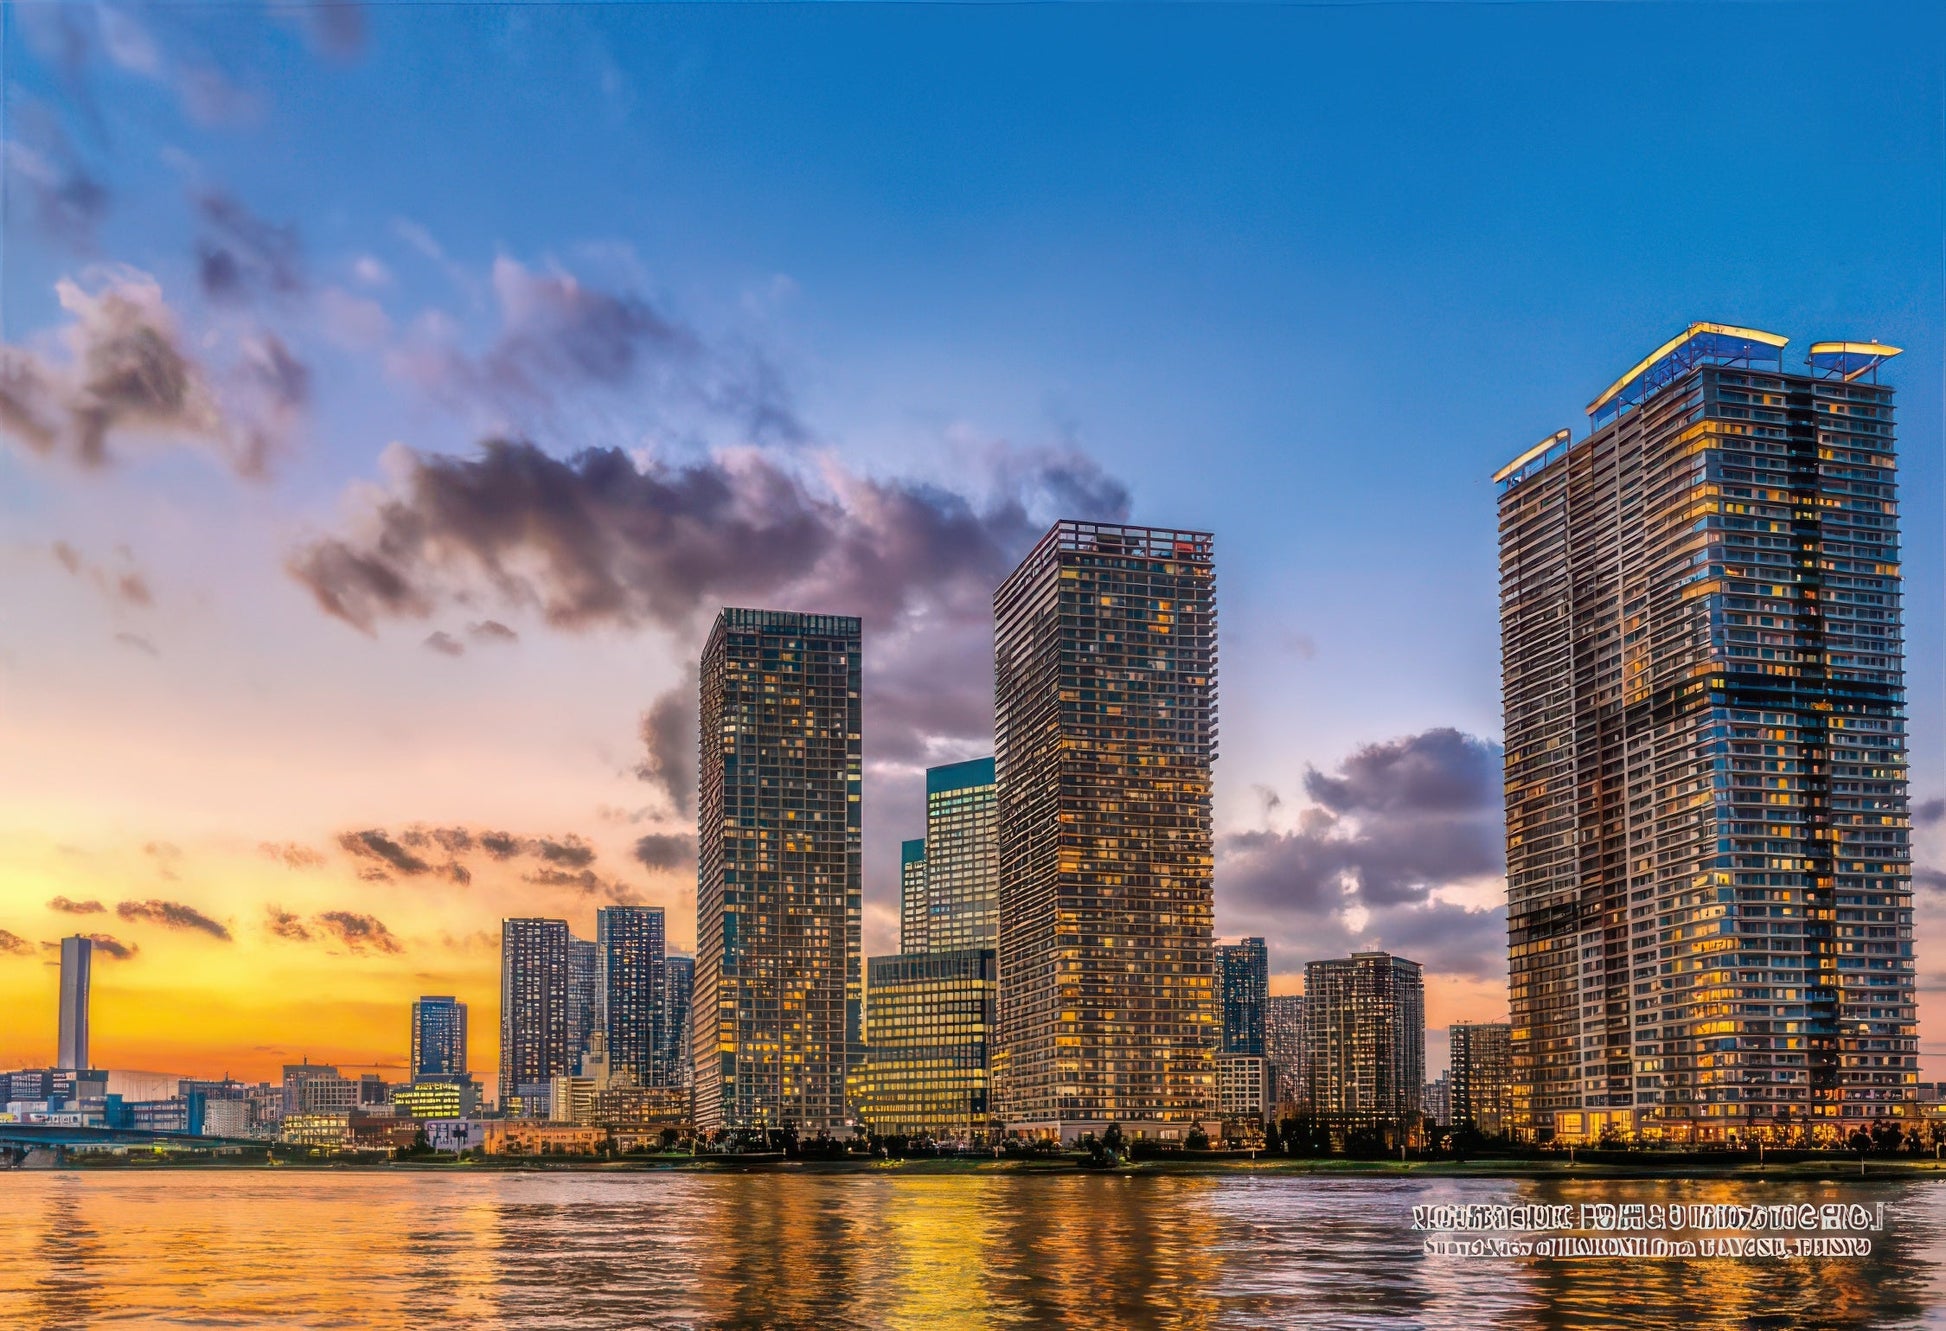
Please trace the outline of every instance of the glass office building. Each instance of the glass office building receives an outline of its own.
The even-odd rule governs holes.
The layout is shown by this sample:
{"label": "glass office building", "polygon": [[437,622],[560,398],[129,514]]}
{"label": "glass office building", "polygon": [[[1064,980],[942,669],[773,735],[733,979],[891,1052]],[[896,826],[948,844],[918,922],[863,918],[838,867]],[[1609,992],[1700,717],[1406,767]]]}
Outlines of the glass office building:
{"label": "glass office building", "polygon": [[1813,343],[1801,370],[1787,369],[1784,336],[1700,322],[1649,355],[1591,403],[1587,435],[1559,430],[1498,471],[1514,1123],[1521,1136],[1574,1141],[1610,1134],[1679,1142],[1843,1134],[1876,1118],[1910,1116],[1917,1077],[1900,559],[1892,389],[1876,377],[1896,349],[1873,343]]}
{"label": "glass office building", "polygon": [[1257,937],[1218,947],[1218,966],[1222,1016],[1221,1051],[1225,1053],[1266,1056],[1266,1011],[1268,999],[1269,968],[1266,941]]}
{"label": "glass office building", "polygon": [[468,1055],[467,1005],[452,996],[424,996],[411,1005],[411,1045],[409,1082],[466,1080],[469,1070]]}
{"label": "glass office building", "polygon": [[993,1072],[1004,1123],[1027,1134],[1073,1138],[1118,1122],[1130,1136],[1180,1137],[1215,1114],[1214,1061],[1219,1032],[1214,975],[1211,778],[1216,749],[1216,597],[1209,533],[1063,520],[1048,532],[996,593],[996,774],[999,792],[1001,1001]]}
{"label": "glass office building", "polygon": [[863,1001],[860,966],[860,624],[855,617],[726,608],[715,623],[701,660],[698,935],[692,1032],[697,1126],[842,1132],[847,1126],[846,1082]]}
{"label": "glass office building", "polygon": [[900,948],[903,953],[919,953],[927,950],[927,864],[925,839],[908,839],[901,843],[901,862],[900,881],[901,905]]}
{"label": "glass office building", "polygon": [[865,1037],[867,1050],[858,1080],[860,1116],[874,1134],[970,1141],[986,1137],[991,1126],[988,1051],[993,1025],[997,983],[996,954],[992,949],[963,949],[871,958],[868,964]]}
{"label": "glass office building", "polygon": [[995,948],[997,940],[998,861],[997,796],[994,758],[988,757],[927,769],[927,830],[924,844],[926,920],[924,950],[939,951]]}

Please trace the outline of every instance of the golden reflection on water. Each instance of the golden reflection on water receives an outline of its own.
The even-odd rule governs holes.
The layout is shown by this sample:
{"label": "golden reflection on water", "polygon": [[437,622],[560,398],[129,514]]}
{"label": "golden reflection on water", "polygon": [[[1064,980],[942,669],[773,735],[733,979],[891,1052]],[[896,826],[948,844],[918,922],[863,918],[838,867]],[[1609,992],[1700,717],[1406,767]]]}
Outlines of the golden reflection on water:
{"label": "golden reflection on water", "polygon": [[[189,1324],[240,1327],[883,1327],[1040,1326],[1656,1327],[1891,1326],[1941,1318],[1946,1183],[1388,1178],[840,1173],[441,1173],[272,1170],[0,1174],[0,1328]],[[1413,1205],[1517,1201],[1878,1203],[1891,1214],[1870,1258],[1801,1261],[1452,1259],[1425,1255],[1410,1222]]]}

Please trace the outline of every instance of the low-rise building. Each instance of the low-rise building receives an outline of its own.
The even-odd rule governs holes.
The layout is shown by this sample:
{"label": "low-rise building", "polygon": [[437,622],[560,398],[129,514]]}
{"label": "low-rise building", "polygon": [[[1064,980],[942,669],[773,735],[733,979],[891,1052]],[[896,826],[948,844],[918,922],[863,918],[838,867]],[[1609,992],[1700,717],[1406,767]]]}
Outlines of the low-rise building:
{"label": "low-rise building", "polygon": [[1264,1056],[1239,1053],[1225,1053],[1217,1055],[1217,1085],[1219,1113],[1226,1122],[1253,1122],[1260,1125],[1275,1112],[1276,1102],[1273,1064]]}

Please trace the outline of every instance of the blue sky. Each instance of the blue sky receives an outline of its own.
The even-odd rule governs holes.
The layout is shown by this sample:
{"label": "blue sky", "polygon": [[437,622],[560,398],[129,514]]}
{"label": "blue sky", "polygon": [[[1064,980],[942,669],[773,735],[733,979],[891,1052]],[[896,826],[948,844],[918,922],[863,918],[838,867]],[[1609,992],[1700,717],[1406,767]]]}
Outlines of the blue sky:
{"label": "blue sky", "polygon": [[[7,579],[25,593],[0,626],[11,711],[37,714],[0,780],[11,794],[16,934],[64,871],[45,841],[132,855],[158,838],[210,859],[211,908],[250,919],[275,892],[222,857],[259,840],[331,848],[347,828],[496,819],[589,841],[616,885],[672,907],[672,937],[688,939],[684,869],[630,853],[638,836],[681,836],[681,804],[638,778],[637,715],[682,684],[694,626],[644,611],[562,626],[445,569],[429,610],[376,614],[364,632],[324,614],[287,567],[306,544],[356,532],[420,458],[466,457],[484,434],[523,436],[556,459],[593,445],[699,468],[740,448],[820,486],[895,480],[1051,517],[1048,460],[1086,459],[1138,519],[1217,531],[1223,616],[1222,830],[1301,837],[1308,768],[1335,774],[1358,751],[1450,727],[1486,743],[1499,734],[1492,469],[1583,411],[1613,376],[1693,319],[1898,343],[1916,796],[1946,794],[1941,742],[1942,22],[1924,6],[1555,4],[1281,7],[390,5],[354,10],[16,5],[5,16],[10,162],[0,294],[8,343],[40,347],[64,326],[57,281],[99,293],[112,263],[149,274],[188,350],[216,376],[271,334],[306,371],[265,477],[241,477],[194,437],[128,442],[106,468],[0,448]],[[1445,933],[1432,1019],[1496,1014],[1491,876],[1464,856],[1412,904],[1465,918],[1284,910],[1217,891],[1220,931],[1268,933],[1279,974],[1354,940],[1406,946]],[[897,840],[916,830],[918,766],[978,749],[966,702],[872,710],[867,949],[888,950]],[[390,919],[404,950],[358,965],[484,967],[437,940],[516,905],[588,913],[587,893],[482,877],[470,901],[349,900],[364,888],[320,882],[306,891]],[[935,655],[979,645],[963,599],[887,612],[884,641],[908,693]],[[577,361],[593,291],[621,300],[623,368]],[[492,616],[520,635],[513,649],[423,650],[424,639]],[[280,799],[263,794],[263,774],[311,744],[320,756]],[[213,236],[244,269],[224,293],[196,279]],[[226,756],[182,775],[161,758],[199,735]],[[740,406],[754,395],[784,403],[792,430],[766,434]],[[87,207],[50,215],[43,196],[85,178],[100,190]],[[112,593],[131,568],[156,589],[146,606]],[[207,199],[255,222],[224,234]]]}

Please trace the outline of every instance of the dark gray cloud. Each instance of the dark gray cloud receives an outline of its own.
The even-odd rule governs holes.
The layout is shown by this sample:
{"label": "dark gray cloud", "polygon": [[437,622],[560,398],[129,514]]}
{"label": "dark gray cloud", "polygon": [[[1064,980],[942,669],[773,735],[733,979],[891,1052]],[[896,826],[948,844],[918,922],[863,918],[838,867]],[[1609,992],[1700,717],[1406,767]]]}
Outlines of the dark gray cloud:
{"label": "dark gray cloud", "polygon": [[525,844],[521,839],[504,832],[492,831],[480,834],[480,846],[494,859],[503,861],[521,854]]}
{"label": "dark gray cloud", "polygon": [[[93,933],[88,935],[92,942],[94,952],[114,960],[130,960],[140,951],[136,944],[123,942],[111,935],[103,933]],[[59,943],[43,943],[44,947],[59,948]]]}
{"label": "dark gray cloud", "polygon": [[34,948],[26,939],[5,929],[0,929],[0,955],[10,955],[23,956],[33,954]]}
{"label": "dark gray cloud", "polygon": [[694,867],[696,856],[695,840],[693,836],[680,834],[649,834],[639,838],[635,844],[634,853],[637,860],[650,870],[663,871]]}
{"label": "dark gray cloud", "polygon": [[321,935],[331,938],[353,953],[371,952],[393,954],[403,951],[401,943],[382,922],[372,915],[339,910],[323,912],[313,917],[312,923]]}
{"label": "dark gray cloud", "polygon": [[578,837],[570,835],[560,839],[538,838],[534,844],[534,852],[543,860],[554,865],[577,869],[587,867],[595,858],[595,851]]}
{"label": "dark gray cloud", "polygon": [[422,644],[425,648],[439,654],[456,657],[465,654],[465,645],[443,630],[437,630],[428,636]]}
{"label": "dark gray cloud", "polygon": [[231,931],[220,922],[185,904],[158,899],[120,901],[116,907],[116,914],[125,921],[150,923],[173,929],[201,932],[222,941],[233,941]]}
{"label": "dark gray cloud", "polygon": [[305,290],[300,242],[295,227],[271,223],[256,215],[236,197],[222,190],[206,190],[195,196],[194,207],[201,231],[196,244],[198,278],[205,296],[217,302],[243,302],[257,296],[290,297]]}
{"label": "dark gray cloud", "polygon": [[80,915],[105,913],[107,908],[101,901],[92,899],[77,901],[62,895],[58,895],[47,902],[47,909],[61,914]]}
{"label": "dark gray cloud", "polygon": [[519,633],[506,625],[494,620],[486,620],[469,624],[467,631],[469,636],[477,643],[512,643],[519,641]]}
{"label": "dark gray cloud", "polygon": [[312,935],[300,916],[273,904],[267,906],[265,929],[271,936],[291,941],[306,942],[311,940]]}
{"label": "dark gray cloud", "polygon": [[1912,881],[1916,891],[1946,894],[1946,871],[1926,866],[1915,866],[1912,872]]}
{"label": "dark gray cloud", "polygon": [[1916,802],[1912,807],[1912,817],[1915,825],[1924,827],[1937,824],[1946,818],[1946,798],[1932,798]]}
{"label": "dark gray cloud", "polygon": [[659,695],[639,719],[639,733],[644,755],[634,771],[638,778],[661,789],[675,813],[693,817],[699,735],[699,701],[697,668],[690,665],[679,683]]}
{"label": "dark gray cloud", "polygon": [[65,355],[19,345],[0,346],[0,432],[36,454],[66,459],[86,469],[99,469],[116,460],[115,446],[134,439],[191,443],[213,452],[240,475],[260,479],[293,430],[308,396],[308,372],[275,335],[260,331],[237,338],[233,359],[220,383],[185,342],[154,278],[125,267],[113,270],[90,290],[64,278],[56,286],[58,298],[70,321],[60,339]]}
{"label": "dark gray cloud", "polygon": [[[1500,791],[1500,749],[1495,743],[1443,728],[1360,748],[1329,774],[1308,768],[1302,784],[1313,801],[1287,830],[1255,830],[1227,835],[1218,844],[1217,885],[1219,904],[1226,914],[1249,922],[1271,936],[1281,964],[1290,968],[1361,945],[1377,945],[1419,961],[1434,971],[1483,977],[1504,973],[1505,909],[1471,911],[1433,897],[1434,891],[1504,874],[1504,837]],[[1260,794],[1267,813],[1282,804],[1274,790]]]}
{"label": "dark gray cloud", "polygon": [[369,829],[364,831],[343,833],[338,839],[340,846],[355,857],[375,860],[403,874],[415,876],[432,872],[433,864],[417,855],[379,829]]}

